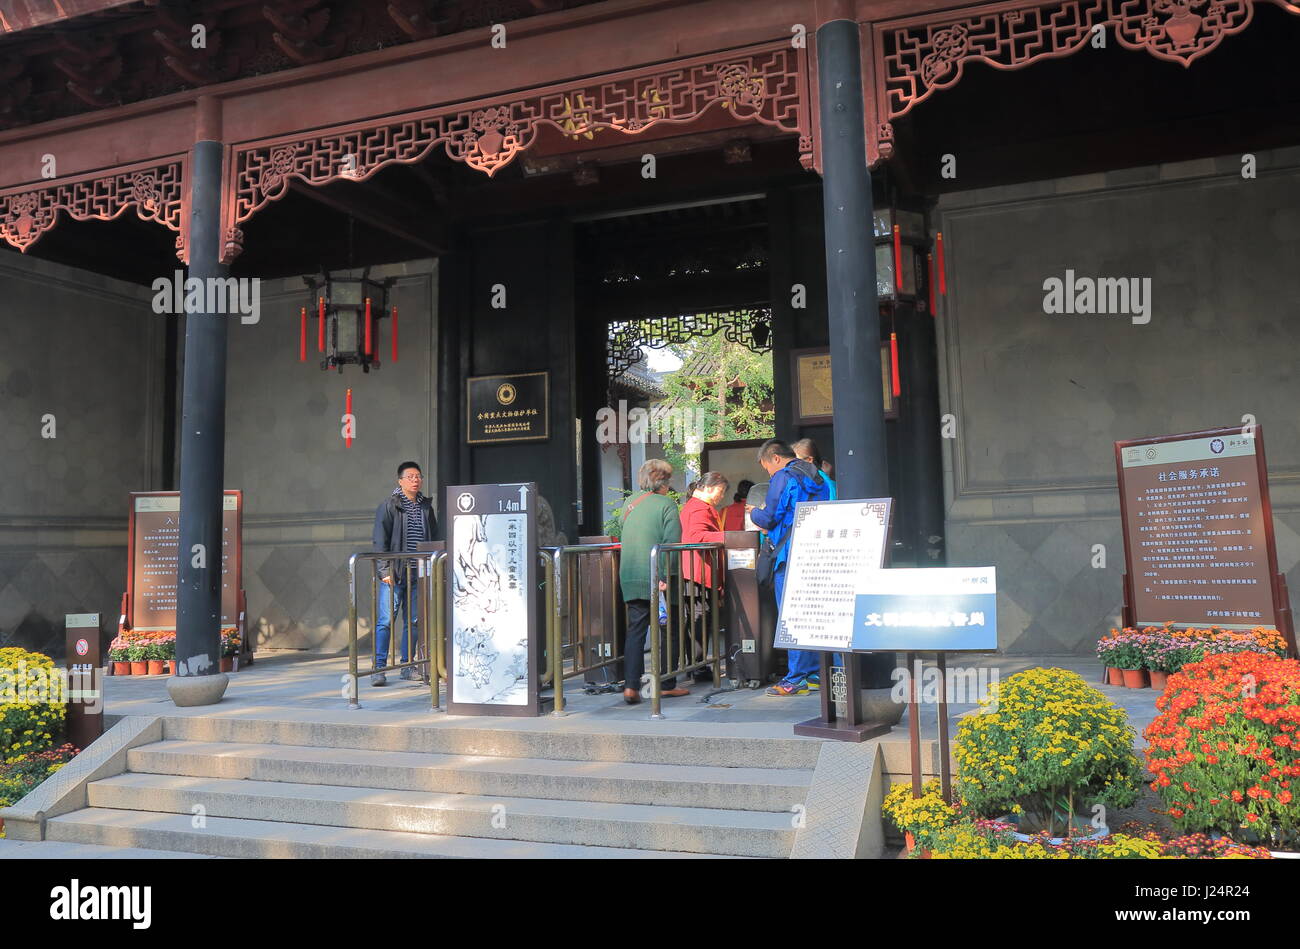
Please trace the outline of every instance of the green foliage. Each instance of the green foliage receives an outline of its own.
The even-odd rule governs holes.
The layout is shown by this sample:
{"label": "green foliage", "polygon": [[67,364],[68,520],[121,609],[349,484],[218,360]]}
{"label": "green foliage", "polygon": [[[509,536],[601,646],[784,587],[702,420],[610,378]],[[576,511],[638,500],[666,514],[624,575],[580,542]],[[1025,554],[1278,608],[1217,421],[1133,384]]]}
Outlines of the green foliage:
{"label": "green foliage", "polygon": [[[703,421],[702,440],[709,441],[767,438],[772,436],[775,417],[773,402],[774,385],[771,353],[755,353],[743,344],[727,340],[721,332],[713,336],[696,337],[683,344],[671,344],[667,348],[684,363],[681,369],[666,376],[663,383],[668,396],[663,404],[671,409],[694,412]],[[664,443],[664,457],[679,473],[691,468],[698,470],[699,452],[687,452],[689,446]]]}

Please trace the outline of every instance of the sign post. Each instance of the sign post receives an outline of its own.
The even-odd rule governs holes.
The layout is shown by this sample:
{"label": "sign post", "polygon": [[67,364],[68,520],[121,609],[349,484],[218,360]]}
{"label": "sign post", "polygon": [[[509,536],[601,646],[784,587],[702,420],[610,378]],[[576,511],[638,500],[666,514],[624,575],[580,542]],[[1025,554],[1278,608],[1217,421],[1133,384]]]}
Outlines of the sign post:
{"label": "sign post", "polygon": [[68,688],[64,697],[67,704],[66,714],[67,740],[82,751],[103,733],[103,699],[100,675],[102,675],[100,614],[65,614],[66,646],[66,662],[68,670]]}
{"label": "sign post", "polygon": [[537,494],[536,483],[448,486],[444,511],[451,512],[447,544],[447,709],[450,714],[536,716],[543,712],[539,686],[541,656],[545,647],[539,630],[537,593],[539,582],[536,518]]}
{"label": "sign post", "polygon": [[860,742],[890,731],[892,723],[866,721],[856,662],[847,662],[841,667],[831,664],[832,653],[847,651],[851,645],[854,599],[861,578],[881,569],[888,546],[892,499],[880,499],[803,502],[796,506],[783,599],[780,605],[773,645],[777,648],[821,651],[821,717],[794,725],[795,734]]}
{"label": "sign post", "polygon": [[1275,628],[1283,633],[1294,655],[1297,645],[1285,579],[1278,568],[1261,425],[1255,425],[1115,442],[1126,563],[1123,622],[1126,627],[1159,626],[1171,621],[1178,626],[1218,626],[1226,629]]}

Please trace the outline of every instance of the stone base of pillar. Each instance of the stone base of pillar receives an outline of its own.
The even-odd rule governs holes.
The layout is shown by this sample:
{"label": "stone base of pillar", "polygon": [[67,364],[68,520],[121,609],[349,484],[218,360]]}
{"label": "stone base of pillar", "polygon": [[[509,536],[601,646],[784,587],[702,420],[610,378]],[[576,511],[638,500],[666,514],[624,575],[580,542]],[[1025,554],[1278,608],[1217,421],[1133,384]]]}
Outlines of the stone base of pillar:
{"label": "stone base of pillar", "polygon": [[166,688],[174,704],[179,707],[189,707],[216,704],[220,702],[228,686],[229,678],[224,672],[211,675],[201,676],[170,676],[166,682]]}

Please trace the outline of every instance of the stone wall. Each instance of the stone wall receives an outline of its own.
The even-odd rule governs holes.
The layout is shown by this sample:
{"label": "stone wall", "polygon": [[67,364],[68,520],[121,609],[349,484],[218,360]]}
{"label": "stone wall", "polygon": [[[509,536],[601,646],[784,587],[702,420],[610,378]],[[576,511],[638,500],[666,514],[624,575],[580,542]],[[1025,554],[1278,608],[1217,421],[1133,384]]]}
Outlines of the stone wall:
{"label": "stone wall", "polygon": [[[1292,589],[1300,591],[1300,419],[1292,408],[1300,398],[1300,380],[1292,366],[1300,334],[1300,148],[1258,154],[1259,177],[1244,180],[1240,155],[946,195],[938,215],[947,253],[949,291],[940,325],[942,412],[956,416],[956,438],[944,440],[949,565],[995,564],[999,571],[999,636],[1002,649],[1019,654],[1090,654],[1097,637],[1119,620],[1123,563],[1113,441],[1239,424],[1249,413],[1264,427],[1280,565]],[[1151,322],[1139,326],[1123,315],[1049,315],[1044,312],[1044,281],[1071,269],[1079,276],[1151,277]],[[1105,546],[1106,567],[1092,567],[1095,544]]]}
{"label": "stone wall", "polygon": [[104,637],[115,631],[125,584],[128,492],[160,488],[165,317],[152,314],[148,289],[6,251],[0,257],[0,438],[0,645],[17,645],[62,657],[65,613],[100,613]]}

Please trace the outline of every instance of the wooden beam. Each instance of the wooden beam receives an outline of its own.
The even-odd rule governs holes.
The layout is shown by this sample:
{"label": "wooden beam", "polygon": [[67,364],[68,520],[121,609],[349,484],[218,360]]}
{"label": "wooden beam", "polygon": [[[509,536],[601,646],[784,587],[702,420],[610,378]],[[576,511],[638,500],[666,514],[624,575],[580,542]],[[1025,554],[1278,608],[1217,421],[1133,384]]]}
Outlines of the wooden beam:
{"label": "wooden beam", "polygon": [[405,224],[376,208],[361,195],[357,197],[343,197],[341,192],[308,185],[295,179],[289,183],[294,192],[332,209],[415,245],[437,257],[446,251],[443,244],[418,235]]}

